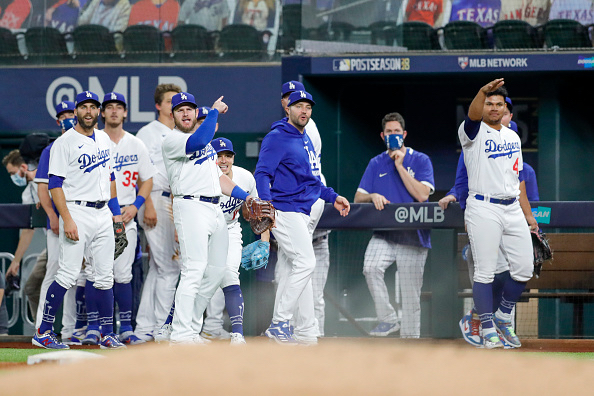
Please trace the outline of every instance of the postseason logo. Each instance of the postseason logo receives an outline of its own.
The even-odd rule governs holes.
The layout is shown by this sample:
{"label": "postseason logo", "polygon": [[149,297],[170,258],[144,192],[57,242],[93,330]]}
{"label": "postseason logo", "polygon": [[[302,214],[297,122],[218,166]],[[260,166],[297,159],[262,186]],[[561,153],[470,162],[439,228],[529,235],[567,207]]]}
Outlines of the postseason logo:
{"label": "postseason logo", "polygon": [[367,71],[365,72],[382,71],[407,71],[411,69],[410,58],[385,57],[379,58],[347,58],[333,59],[333,70],[340,72],[360,72]]}

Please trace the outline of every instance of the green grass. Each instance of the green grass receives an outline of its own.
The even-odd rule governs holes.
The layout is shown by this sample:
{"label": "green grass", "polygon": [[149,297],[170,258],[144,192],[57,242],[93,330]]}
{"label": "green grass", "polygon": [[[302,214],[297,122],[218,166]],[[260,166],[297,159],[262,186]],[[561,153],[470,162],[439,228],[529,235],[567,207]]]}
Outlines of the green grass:
{"label": "green grass", "polygon": [[594,352],[525,352],[521,354],[537,356],[557,357],[570,359],[585,360],[594,360]]}
{"label": "green grass", "polygon": [[[0,362],[17,362],[15,363],[23,362],[27,362],[28,356],[34,355],[42,353],[51,352],[51,350],[45,349],[20,349],[4,348],[0,348]],[[105,351],[98,349],[84,349],[84,351],[98,353],[102,353]]]}

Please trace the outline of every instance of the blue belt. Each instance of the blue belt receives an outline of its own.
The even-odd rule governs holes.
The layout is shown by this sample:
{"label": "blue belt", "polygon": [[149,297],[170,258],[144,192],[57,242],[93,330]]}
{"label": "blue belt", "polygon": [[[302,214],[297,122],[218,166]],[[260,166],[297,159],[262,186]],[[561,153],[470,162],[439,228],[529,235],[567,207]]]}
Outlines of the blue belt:
{"label": "blue belt", "polygon": [[171,193],[166,191],[163,191],[161,195],[165,197],[170,197],[171,195]]}
{"label": "blue belt", "polygon": [[81,201],[77,200],[78,201],[74,201],[75,204],[83,206],[90,207],[98,209],[104,208],[103,207],[108,203],[105,201],[89,202],[85,201]]}
{"label": "blue belt", "polygon": [[510,205],[516,202],[516,198],[503,199],[491,198],[486,198],[486,197],[482,195],[476,194],[475,197],[477,200],[484,201],[496,204],[506,205]]}
{"label": "blue belt", "polygon": [[219,202],[220,197],[217,196],[215,197],[200,196],[198,197],[191,195],[186,195],[182,197],[184,198],[182,199],[189,199],[187,200],[197,199],[203,202],[211,203],[214,204],[218,204]]}

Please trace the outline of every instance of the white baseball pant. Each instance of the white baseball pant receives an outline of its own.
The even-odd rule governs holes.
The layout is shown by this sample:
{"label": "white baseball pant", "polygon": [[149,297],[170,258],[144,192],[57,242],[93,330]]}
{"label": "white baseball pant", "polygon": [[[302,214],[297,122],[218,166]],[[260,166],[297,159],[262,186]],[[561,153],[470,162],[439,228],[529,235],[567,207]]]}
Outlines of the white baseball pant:
{"label": "white baseball pant", "polygon": [[149,269],[143,285],[142,293],[136,320],[135,334],[141,338],[148,334],[156,334],[168,316],[175,293],[180,271],[180,265],[174,233],[175,229],[172,217],[171,198],[162,195],[163,191],[151,191],[151,196],[157,215],[157,223],[155,227],[149,228],[143,222],[144,217],[145,205],[141,206],[137,216],[139,220],[150,248],[149,253]]}
{"label": "white baseball pant", "polygon": [[175,311],[172,324],[171,342],[191,342],[193,337],[192,323],[194,315],[202,315],[215,291],[220,287],[226,268],[227,255],[229,239],[227,227],[222,210],[219,205],[207,203],[192,199],[174,198],[173,207],[174,219],[180,245],[182,261],[180,281],[175,296]]}
{"label": "white baseball pant", "polygon": [[[312,278],[312,285],[314,301],[314,308],[316,320],[318,324],[319,336],[322,337],[325,335],[324,327],[325,321],[325,309],[324,290],[327,280],[330,263],[330,257],[328,239],[328,231],[318,231],[314,233],[313,244],[314,252],[316,260],[316,264]],[[319,232],[322,236],[316,237]]]}
{"label": "white baseball pant", "polygon": [[114,262],[114,278],[115,282],[124,284],[132,282],[132,267],[135,257],[137,242],[137,225],[133,218],[132,220],[125,224],[125,231],[128,244],[124,251]]}
{"label": "white baseball pant", "polygon": [[402,338],[418,338],[420,334],[420,323],[421,309],[420,300],[425,261],[429,250],[423,247],[411,246],[394,243],[374,235],[368,244],[365,254],[363,271],[374,302],[379,322],[398,323],[398,318],[396,312],[390,303],[388,291],[384,279],[385,270],[396,261],[399,276],[402,302],[402,317],[400,334]]}

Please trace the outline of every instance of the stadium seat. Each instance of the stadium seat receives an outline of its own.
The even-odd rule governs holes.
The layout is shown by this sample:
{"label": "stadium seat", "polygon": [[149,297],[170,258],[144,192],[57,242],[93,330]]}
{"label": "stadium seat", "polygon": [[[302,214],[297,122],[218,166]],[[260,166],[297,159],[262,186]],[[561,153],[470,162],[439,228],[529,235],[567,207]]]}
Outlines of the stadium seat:
{"label": "stadium seat", "polygon": [[99,25],[80,25],[73,30],[72,35],[74,42],[74,58],[77,63],[117,62],[121,59],[120,55],[117,51],[114,36],[106,27]]}
{"label": "stadium seat", "polygon": [[178,62],[194,62],[205,61],[212,57],[212,51],[213,49],[211,37],[204,27],[197,25],[187,24],[189,25],[180,25],[173,29],[171,33],[173,49],[171,55],[172,60]]}
{"label": "stadium seat", "polygon": [[438,41],[437,32],[430,25],[423,22],[415,21],[409,21],[395,27],[394,28],[397,45],[405,47],[409,50],[437,50],[441,49]]}
{"label": "stadium seat", "polygon": [[68,63],[73,60],[68,53],[64,35],[57,29],[50,27],[29,27],[25,33],[25,39],[28,52],[28,61],[34,63],[45,64]]}
{"label": "stadium seat", "polygon": [[224,27],[219,34],[218,45],[220,53],[219,54],[220,58],[224,60],[247,61],[257,61],[264,60],[266,54],[266,50],[263,38],[268,32],[260,32],[252,26],[243,24],[232,24]]}
{"label": "stadium seat", "polygon": [[492,27],[495,46],[496,49],[524,49],[537,48],[541,46],[538,42],[537,33],[535,28],[527,22],[518,20],[503,20],[498,22]]}
{"label": "stadium seat", "polygon": [[447,50],[464,49],[488,49],[487,35],[485,29],[475,22],[461,20],[459,21],[452,21],[442,28],[444,37],[445,46]]}
{"label": "stadium seat", "polygon": [[310,33],[316,36],[315,39],[325,41],[332,41],[349,42],[351,38],[351,34],[355,28],[352,24],[345,22],[328,22],[321,25],[316,29]]}
{"label": "stadium seat", "polygon": [[395,35],[395,31],[396,23],[391,21],[378,21],[369,25],[368,27],[371,31],[371,44],[378,45],[385,45],[390,46],[394,45]]}
{"label": "stadium seat", "polygon": [[289,4],[282,7],[282,35],[279,41],[278,48],[287,51],[295,48],[295,42],[302,38],[302,8],[301,4]]}
{"label": "stadium seat", "polygon": [[555,19],[547,22],[544,26],[544,36],[545,46],[548,48],[560,47],[558,48],[579,48],[592,47],[592,43],[589,38],[588,32],[588,28],[577,21],[565,19]]}
{"label": "stadium seat", "polygon": [[163,40],[159,29],[151,25],[134,25],[127,27],[123,34],[124,50],[124,57],[126,62],[141,62],[158,63],[163,55]]}
{"label": "stadium seat", "polygon": [[9,29],[3,28],[0,27],[0,64],[7,65],[17,64],[22,63],[24,59],[19,49],[17,40],[17,36],[12,33]]}

